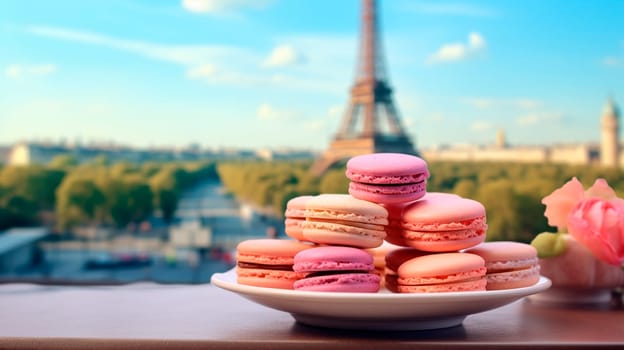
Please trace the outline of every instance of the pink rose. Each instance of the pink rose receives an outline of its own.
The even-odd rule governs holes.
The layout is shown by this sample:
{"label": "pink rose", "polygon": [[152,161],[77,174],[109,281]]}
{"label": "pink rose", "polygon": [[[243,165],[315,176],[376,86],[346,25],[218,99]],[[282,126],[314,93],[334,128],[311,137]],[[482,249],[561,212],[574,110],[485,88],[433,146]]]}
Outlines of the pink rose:
{"label": "pink rose", "polygon": [[570,234],[587,248],[599,259],[613,265],[622,265],[624,262],[624,200],[617,198],[607,200],[600,197],[595,197],[581,200],[570,212],[568,218],[568,229]]}
{"label": "pink rose", "polygon": [[604,179],[597,179],[593,185],[585,193],[581,184],[575,176],[563,186],[542,199],[542,203],[547,207],[544,214],[548,219],[548,224],[559,228],[560,232],[565,230],[568,226],[568,217],[570,213],[577,205],[581,201],[587,198],[599,198],[607,200],[617,197],[614,191]]}
{"label": "pink rose", "polygon": [[554,191],[549,195],[542,199],[542,203],[547,207],[544,214],[548,219],[549,225],[558,227],[560,231],[564,230],[567,226],[568,215],[578,202],[584,198],[584,191],[581,183],[575,177],[569,181],[562,187]]}

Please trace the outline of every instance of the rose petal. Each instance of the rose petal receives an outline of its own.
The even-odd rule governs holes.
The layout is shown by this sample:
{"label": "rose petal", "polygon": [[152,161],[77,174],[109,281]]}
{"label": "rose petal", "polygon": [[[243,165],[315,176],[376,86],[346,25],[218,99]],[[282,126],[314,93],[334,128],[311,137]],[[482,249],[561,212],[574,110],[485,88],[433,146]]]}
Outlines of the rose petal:
{"label": "rose petal", "polygon": [[561,231],[567,227],[568,216],[572,209],[576,206],[578,202],[584,199],[585,193],[582,184],[574,177],[560,188],[554,191],[549,195],[543,198],[542,203],[547,207],[544,214],[548,219],[549,225],[558,227]]}
{"label": "rose petal", "polygon": [[616,198],[616,194],[614,190],[610,187],[605,179],[600,178],[596,180],[592,186],[585,192],[586,198],[591,198],[595,197],[608,200]]}
{"label": "rose petal", "polygon": [[611,202],[596,198],[590,198],[579,203],[570,213],[568,223],[568,227],[569,233],[588,249],[599,259],[613,265],[621,265],[624,261],[624,212],[621,207]]}

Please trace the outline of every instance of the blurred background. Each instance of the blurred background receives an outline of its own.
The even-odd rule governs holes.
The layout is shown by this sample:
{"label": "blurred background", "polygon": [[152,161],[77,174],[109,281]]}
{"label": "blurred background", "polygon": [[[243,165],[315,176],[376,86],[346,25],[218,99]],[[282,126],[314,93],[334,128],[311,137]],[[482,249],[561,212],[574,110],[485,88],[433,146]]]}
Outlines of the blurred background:
{"label": "blurred background", "polygon": [[[371,134],[366,127],[344,132],[362,85],[381,107],[391,106],[399,125],[398,138],[430,163],[429,191],[451,192],[481,201],[488,211],[488,240],[530,241],[536,234],[549,229],[540,200],[575,175],[587,187],[602,176],[620,195],[624,194],[619,109],[624,97],[624,1],[532,0],[517,2],[484,1],[342,0],[64,0],[48,1],[6,0],[0,6],[0,282],[23,281],[82,284],[115,283],[148,280],[164,283],[207,283],[213,273],[232,268],[236,243],[250,237],[284,237],[283,214],[287,200],[302,194],[346,193],[348,181],[344,175],[344,156],[363,151],[357,142],[386,140],[366,151],[382,151],[384,143],[397,145],[397,130],[386,130],[380,113]],[[314,166],[327,159],[326,166]]]}

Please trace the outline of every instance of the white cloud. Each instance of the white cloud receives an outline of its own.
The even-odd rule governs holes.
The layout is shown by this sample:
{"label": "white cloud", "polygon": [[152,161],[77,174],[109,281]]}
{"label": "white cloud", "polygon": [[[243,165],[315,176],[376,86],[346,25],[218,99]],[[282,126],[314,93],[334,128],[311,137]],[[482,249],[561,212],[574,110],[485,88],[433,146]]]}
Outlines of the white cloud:
{"label": "white cloud", "polygon": [[56,64],[45,63],[47,64],[14,64],[8,65],[5,69],[5,74],[8,78],[15,79],[20,79],[25,77],[38,76],[46,76],[56,72],[57,68]]}
{"label": "white cloud", "polygon": [[330,106],[327,111],[327,116],[332,119],[339,118],[343,116],[343,114],[345,107],[344,105],[332,105],[334,106]]}
{"label": "white cloud", "polygon": [[564,114],[560,112],[546,111],[537,111],[519,116],[516,120],[516,124],[523,126],[529,126],[534,125],[539,123],[550,122],[556,122],[561,120]]}
{"label": "white cloud", "polygon": [[217,72],[217,68],[212,64],[206,63],[200,65],[189,68],[186,73],[186,76],[191,79],[196,79],[209,78],[214,76]]}
{"label": "white cloud", "polygon": [[479,32],[471,32],[468,36],[468,43],[452,43],[443,45],[427,59],[427,63],[431,64],[442,63],[455,62],[475,57],[484,52],[487,46],[485,38]]}
{"label": "white cloud", "polygon": [[303,58],[301,54],[296,51],[292,46],[288,45],[281,45],[274,48],[269,56],[265,60],[262,65],[266,67],[271,67],[286,66],[303,62]]}
{"label": "white cloud", "polygon": [[475,32],[471,32],[469,35],[469,39],[468,43],[469,43],[468,47],[471,49],[476,50],[480,50],[484,48],[485,48],[486,44],[485,40],[480,34]]}
{"label": "white cloud", "polygon": [[42,26],[33,26],[26,29],[30,32],[36,35],[45,37],[106,47],[138,54],[150,58],[179,64],[190,65],[197,65],[216,60],[230,60],[239,57],[248,57],[253,55],[249,51],[239,48],[231,46],[207,45],[162,45],[144,41],[121,39],[90,32],[63,28]]}
{"label": "white cloud", "polygon": [[482,17],[494,17],[498,16],[498,12],[492,9],[472,4],[460,3],[446,3],[435,1],[437,2],[408,2],[406,6],[408,10],[414,11],[420,13],[432,15],[448,15],[459,16]]}
{"label": "white cloud", "polygon": [[281,121],[285,120],[290,119],[297,114],[293,111],[282,109],[278,109],[267,103],[263,103],[256,109],[256,116],[259,120],[264,121]]}
{"label": "white cloud", "polygon": [[250,9],[255,10],[262,9],[268,6],[273,1],[265,0],[182,0],[182,7],[187,10],[194,13],[202,13],[216,15],[224,15],[222,14],[230,15],[236,12]]}
{"label": "white cloud", "polygon": [[489,130],[493,128],[493,125],[490,123],[486,121],[476,121],[471,125],[471,129],[475,131],[482,131]]}

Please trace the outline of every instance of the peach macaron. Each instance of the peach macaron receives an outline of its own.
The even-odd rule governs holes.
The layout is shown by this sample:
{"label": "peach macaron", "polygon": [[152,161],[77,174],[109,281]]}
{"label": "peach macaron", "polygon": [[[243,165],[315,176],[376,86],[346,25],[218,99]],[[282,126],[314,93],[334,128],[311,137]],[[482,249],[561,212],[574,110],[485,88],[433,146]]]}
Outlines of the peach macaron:
{"label": "peach macaron", "polygon": [[407,245],[420,250],[434,252],[449,252],[469,248],[482,243],[485,239],[487,229],[485,208],[480,202],[452,194],[438,193],[436,195],[428,196],[420,200],[411,203],[403,209],[401,225],[403,229],[403,237]]}
{"label": "peach macaron", "polygon": [[486,272],[485,261],[480,256],[467,253],[439,253],[420,256],[407,260],[400,265],[397,270],[397,289],[399,293],[420,293],[443,292],[486,291]]}
{"label": "peach macaron", "polygon": [[287,203],[284,215],[285,219],[284,226],[285,224],[285,232],[287,236],[294,238],[298,240],[304,240],[303,233],[303,225],[305,221],[305,212],[306,204],[309,199],[314,196],[305,195],[292,198]]}
{"label": "peach macaron", "polygon": [[321,244],[350,246],[360,248],[373,248],[381,245],[385,237],[385,227],[388,223],[388,215],[387,210],[378,204],[358,199],[346,194],[321,194],[307,200],[305,213],[306,219],[303,229],[303,239],[310,242]]}
{"label": "peach macaron", "polygon": [[524,243],[508,241],[496,241],[492,242],[486,242],[465,251],[480,256],[485,260],[487,271],[487,290],[497,290],[518,288],[530,286],[535,284],[539,281],[540,275],[540,267],[537,255],[537,251],[533,246]]}
{"label": "peach macaron", "polygon": [[240,242],[237,246],[237,265],[236,270],[237,278],[237,282],[241,284],[262,287],[285,289],[293,289],[294,282],[305,276],[304,274],[296,272],[293,269],[295,254],[314,246],[293,240],[271,239],[251,239]]}

